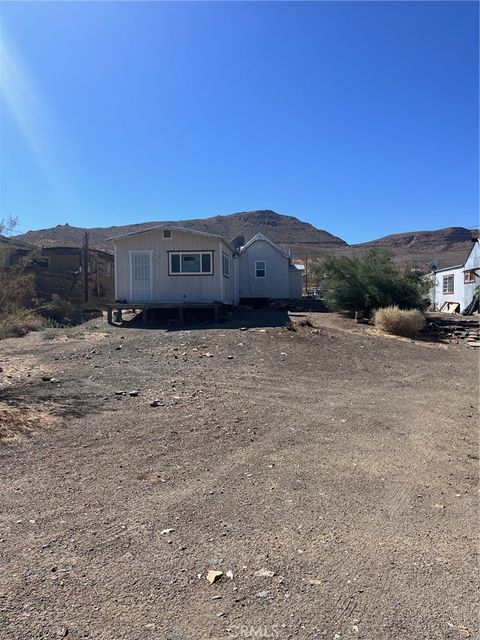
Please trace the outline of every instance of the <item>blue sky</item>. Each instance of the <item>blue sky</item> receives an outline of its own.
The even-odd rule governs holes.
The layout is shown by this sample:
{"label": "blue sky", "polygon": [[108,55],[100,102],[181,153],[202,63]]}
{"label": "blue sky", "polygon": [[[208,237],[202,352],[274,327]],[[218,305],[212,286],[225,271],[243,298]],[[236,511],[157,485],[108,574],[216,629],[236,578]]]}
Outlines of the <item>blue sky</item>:
{"label": "blue sky", "polygon": [[153,220],[192,218],[264,208],[298,217],[354,243],[400,231],[476,225],[478,216],[478,3],[456,2],[268,2],[0,3],[1,37],[0,217],[18,215],[22,230],[67,223],[78,226],[106,226]]}

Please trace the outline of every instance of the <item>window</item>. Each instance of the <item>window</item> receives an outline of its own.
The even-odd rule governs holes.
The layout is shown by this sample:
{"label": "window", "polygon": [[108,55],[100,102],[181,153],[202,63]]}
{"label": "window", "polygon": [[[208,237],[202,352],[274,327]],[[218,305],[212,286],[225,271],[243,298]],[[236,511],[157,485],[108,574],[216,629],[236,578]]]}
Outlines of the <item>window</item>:
{"label": "window", "polygon": [[106,261],[105,266],[105,274],[107,277],[111,277],[112,275],[112,262],[110,261]]}
{"label": "window", "polygon": [[34,257],[29,260],[27,266],[30,267],[43,268],[48,269],[50,266],[50,261],[48,257]]}
{"label": "window", "polygon": [[171,229],[164,229],[163,232],[163,239],[171,239],[172,237],[172,233]]}
{"label": "window", "polygon": [[475,277],[476,273],[475,270],[469,270],[464,272],[464,283],[466,284],[470,284],[475,283]]}
{"label": "window", "polygon": [[169,275],[197,274],[210,275],[213,275],[212,260],[212,252],[193,253],[178,253],[170,252],[169,257]]}
{"label": "window", "polygon": [[255,264],[255,277],[258,278],[264,278],[266,275],[266,262],[264,261],[256,261]]}
{"label": "window", "polygon": [[229,256],[224,253],[222,254],[223,270],[223,275],[228,278],[230,277],[230,260]]}
{"label": "window", "polygon": [[454,276],[455,275],[451,274],[449,275],[443,276],[443,294],[453,294],[454,292]]}

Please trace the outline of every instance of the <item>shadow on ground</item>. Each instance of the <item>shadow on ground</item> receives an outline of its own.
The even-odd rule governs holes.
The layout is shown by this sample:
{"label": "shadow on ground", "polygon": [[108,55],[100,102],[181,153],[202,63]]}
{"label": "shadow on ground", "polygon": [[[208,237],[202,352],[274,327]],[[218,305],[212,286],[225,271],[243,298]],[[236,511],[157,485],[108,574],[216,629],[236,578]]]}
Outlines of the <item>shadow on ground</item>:
{"label": "shadow on ground", "polygon": [[181,331],[187,329],[191,330],[218,329],[238,329],[243,327],[252,328],[277,327],[288,327],[292,323],[286,310],[263,309],[247,311],[237,311],[221,319],[219,323],[213,323],[211,315],[211,311],[207,309],[193,310],[184,309],[184,323],[180,324],[174,312],[169,314],[170,310],[152,309],[149,314],[149,321],[144,326],[142,312],[113,325],[119,328],[126,329],[130,328],[152,330]]}

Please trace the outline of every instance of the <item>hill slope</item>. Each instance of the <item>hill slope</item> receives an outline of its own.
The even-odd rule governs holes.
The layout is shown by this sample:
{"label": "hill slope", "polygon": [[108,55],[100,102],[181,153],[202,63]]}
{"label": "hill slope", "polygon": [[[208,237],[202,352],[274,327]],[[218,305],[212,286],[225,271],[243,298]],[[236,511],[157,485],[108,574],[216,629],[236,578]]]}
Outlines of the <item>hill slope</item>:
{"label": "hill slope", "polygon": [[[311,256],[336,255],[358,255],[373,247],[386,247],[394,253],[396,262],[403,265],[424,268],[428,261],[437,260],[440,267],[463,263],[471,245],[472,231],[461,227],[452,227],[435,231],[424,231],[394,234],[366,243],[355,245],[349,245],[343,240],[295,217],[281,215],[269,210],[260,210],[207,218],[170,222],[174,225],[219,234],[230,240],[241,234],[247,241],[257,233],[263,233],[274,241],[290,249],[294,257],[303,258],[307,255]],[[68,225],[61,225],[48,229],[27,232],[16,237],[22,240],[40,246],[81,246],[85,230],[90,232],[90,246],[112,251],[112,243],[106,240],[113,236],[149,228],[167,221],[118,226],[84,229]]]}
{"label": "hill slope", "polygon": [[[156,221],[130,225],[95,228],[89,229],[91,246],[111,250],[113,245],[107,241],[110,237],[153,227],[159,224],[169,224],[218,234],[230,240],[240,235],[244,236],[247,241],[257,233],[263,233],[275,242],[291,246],[305,243],[320,246],[326,245],[347,246],[343,240],[298,219],[294,217],[281,215],[269,210],[263,211],[242,212],[229,215],[208,218],[179,221]],[[80,246],[83,241],[84,229],[68,225],[59,225],[49,229],[28,232],[17,237],[33,244],[45,246],[65,245]]]}

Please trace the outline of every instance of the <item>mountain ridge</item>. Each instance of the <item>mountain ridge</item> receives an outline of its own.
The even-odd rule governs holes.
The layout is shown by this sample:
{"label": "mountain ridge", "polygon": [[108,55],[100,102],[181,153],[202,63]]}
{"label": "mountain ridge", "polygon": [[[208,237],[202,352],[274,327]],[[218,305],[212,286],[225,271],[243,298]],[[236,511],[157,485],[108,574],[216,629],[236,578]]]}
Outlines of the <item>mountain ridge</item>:
{"label": "mountain ridge", "polygon": [[358,244],[349,245],[341,238],[292,216],[286,216],[270,210],[258,210],[215,216],[209,218],[172,221],[155,221],[106,227],[82,228],[67,224],[45,229],[18,234],[15,238],[39,246],[82,246],[85,231],[89,232],[90,246],[106,250],[112,250],[112,245],[108,238],[126,233],[148,229],[160,224],[166,224],[219,234],[229,240],[241,235],[247,241],[257,233],[263,233],[277,243],[289,248],[294,258],[319,257],[327,255],[358,255],[373,247],[384,247],[391,250],[397,263],[406,266],[425,268],[426,263],[435,259],[442,266],[449,266],[462,263],[469,251],[474,233],[466,228],[453,226],[438,230],[406,232],[388,235],[374,240]]}

